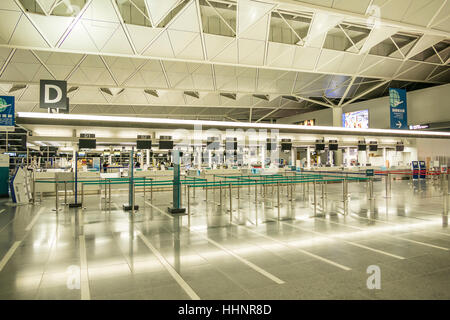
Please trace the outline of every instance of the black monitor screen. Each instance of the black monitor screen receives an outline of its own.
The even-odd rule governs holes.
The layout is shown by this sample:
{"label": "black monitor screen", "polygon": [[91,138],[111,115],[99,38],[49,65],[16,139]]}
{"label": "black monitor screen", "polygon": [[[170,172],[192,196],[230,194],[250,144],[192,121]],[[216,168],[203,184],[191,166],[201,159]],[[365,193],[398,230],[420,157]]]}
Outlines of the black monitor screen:
{"label": "black monitor screen", "polygon": [[325,144],[316,144],[315,146],[315,150],[317,151],[321,151],[325,149]]}
{"label": "black monitor screen", "polygon": [[367,147],[366,145],[358,145],[358,151],[366,151]]}
{"label": "black monitor screen", "polygon": [[269,151],[273,151],[277,149],[277,144],[275,143],[267,143],[266,146],[266,150]]}
{"label": "black monitor screen", "polygon": [[332,151],[337,151],[338,149],[338,144],[329,144],[329,150]]}
{"label": "black monitor screen", "polygon": [[152,141],[150,140],[137,140],[137,149],[151,149],[152,147]]}
{"label": "black monitor screen", "polygon": [[404,150],[404,145],[396,145],[396,151],[401,152],[405,151]]}
{"label": "black monitor screen", "polygon": [[282,151],[287,151],[291,150],[292,147],[292,143],[282,143],[281,148]]}
{"label": "black monitor screen", "polygon": [[159,141],[159,149],[163,150],[164,149],[169,149],[169,150],[173,149],[173,141]]}
{"label": "black monitor screen", "polygon": [[79,149],[95,149],[96,147],[96,139],[79,139]]}
{"label": "black monitor screen", "polygon": [[369,145],[369,151],[377,151],[378,150],[378,146],[374,144],[370,144],[372,145]]}

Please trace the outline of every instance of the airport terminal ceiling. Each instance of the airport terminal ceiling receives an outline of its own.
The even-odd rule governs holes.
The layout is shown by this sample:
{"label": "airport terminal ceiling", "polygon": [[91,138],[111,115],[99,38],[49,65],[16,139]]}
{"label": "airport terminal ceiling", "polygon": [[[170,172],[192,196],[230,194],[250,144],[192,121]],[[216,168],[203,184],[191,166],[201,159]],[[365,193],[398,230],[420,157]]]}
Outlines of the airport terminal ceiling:
{"label": "airport terminal ceiling", "polygon": [[329,1],[281,1],[166,0],[163,5],[157,0],[74,0],[70,1],[34,0],[9,0],[0,2],[0,93],[16,96],[16,110],[22,112],[46,112],[39,108],[39,79],[67,80],[71,114],[117,115],[256,122],[272,122],[285,117],[317,110],[346,106],[351,103],[388,95],[388,87],[405,88],[409,91],[448,83],[450,79],[449,67],[450,49],[450,2],[437,0],[427,1],[409,0],[405,1],[363,0]]}

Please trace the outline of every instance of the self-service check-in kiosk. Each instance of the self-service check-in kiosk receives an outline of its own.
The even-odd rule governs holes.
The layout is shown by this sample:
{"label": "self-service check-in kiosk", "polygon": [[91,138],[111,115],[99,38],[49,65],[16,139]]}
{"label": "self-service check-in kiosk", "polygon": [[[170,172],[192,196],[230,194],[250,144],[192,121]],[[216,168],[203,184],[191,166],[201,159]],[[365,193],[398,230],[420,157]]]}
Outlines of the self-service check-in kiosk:
{"label": "self-service check-in kiosk", "polygon": [[425,179],[426,177],[426,166],[425,161],[419,161],[420,178],[421,179]]}
{"label": "self-service check-in kiosk", "polygon": [[412,161],[412,172],[413,170],[412,178],[415,180],[419,179],[419,162],[417,161]]}

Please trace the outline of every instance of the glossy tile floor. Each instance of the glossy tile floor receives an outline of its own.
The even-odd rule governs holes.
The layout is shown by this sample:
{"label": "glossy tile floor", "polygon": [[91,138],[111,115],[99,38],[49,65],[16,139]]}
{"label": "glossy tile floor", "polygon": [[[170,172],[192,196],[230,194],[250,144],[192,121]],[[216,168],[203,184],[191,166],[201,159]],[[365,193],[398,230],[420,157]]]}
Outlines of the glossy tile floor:
{"label": "glossy tile floor", "polygon": [[[147,193],[145,204],[142,193],[135,198],[141,209],[133,216],[120,210],[126,199],[125,194],[112,195],[111,212],[98,195],[85,196],[85,210],[65,208],[56,215],[54,198],[45,198],[42,204],[13,207],[5,199],[0,205],[0,299],[450,299],[450,230],[443,226],[443,198],[439,183],[427,182],[393,181],[391,199],[384,198],[384,182],[375,182],[375,201],[367,200],[366,183],[349,183],[349,212],[347,216],[342,215],[342,184],[327,185],[322,211],[321,187],[317,186],[317,216],[313,217],[313,190],[296,186],[292,202],[288,200],[285,187],[280,190],[280,222],[276,221],[278,215],[276,189],[267,188],[265,198],[259,189],[255,204],[255,189],[242,188],[237,199],[237,190],[233,190],[233,220],[230,226],[229,201],[223,189],[223,209],[219,207],[219,190],[208,192],[208,203],[204,190],[197,189],[195,199],[190,199],[192,217],[189,231],[186,217],[174,218],[165,213],[170,203],[171,192],[154,192],[152,204]],[[376,283],[367,271],[370,265],[380,270],[380,289],[368,289],[367,282]]]}

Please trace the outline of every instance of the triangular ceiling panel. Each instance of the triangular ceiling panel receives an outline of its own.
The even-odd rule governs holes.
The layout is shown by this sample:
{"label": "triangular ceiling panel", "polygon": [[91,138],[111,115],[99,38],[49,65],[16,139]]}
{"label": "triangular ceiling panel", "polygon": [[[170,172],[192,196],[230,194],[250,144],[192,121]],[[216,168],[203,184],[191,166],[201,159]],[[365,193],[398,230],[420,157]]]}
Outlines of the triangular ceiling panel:
{"label": "triangular ceiling panel", "polygon": [[381,25],[383,26],[377,26],[373,28],[363,46],[360,51],[361,54],[369,51],[375,46],[386,39],[395,34],[399,31],[399,28],[389,26],[385,26]]}
{"label": "triangular ceiling panel", "polygon": [[256,65],[263,65],[264,54],[265,42],[256,40],[239,39],[239,63],[245,64]]}
{"label": "triangular ceiling panel", "polygon": [[172,30],[168,30],[168,32],[170,40],[175,56],[176,56],[188,46],[198,34],[198,33],[189,32],[185,31]]}
{"label": "triangular ceiling panel", "polygon": [[93,0],[90,4],[83,15],[83,19],[88,19],[106,22],[110,22],[119,23],[119,20],[112,4],[112,1],[108,0]]}
{"label": "triangular ceiling panel", "polygon": [[36,24],[39,28],[46,36],[50,43],[54,45],[58,42],[74,18],[70,17],[54,16],[48,16],[37,14],[29,14],[31,18]]}
{"label": "triangular ceiling panel", "polygon": [[42,79],[54,79],[52,75],[42,66],[41,66],[38,71],[34,76],[32,81],[34,81],[36,82]]}
{"label": "triangular ceiling panel", "polygon": [[68,49],[81,51],[88,52],[97,52],[98,50],[96,46],[93,42],[91,38],[88,34],[80,20],[74,27],[67,37],[63,42],[61,46],[62,49]]}
{"label": "triangular ceiling panel", "polygon": [[270,66],[275,66],[284,68],[288,68],[292,66],[292,62],[294,57],[295,47],[291,45],[287,44],[280,43],[274,42],[269,42],[268,49],[267,64]]}
{"label": "triangular ceiling panel", "polygon": [[14,45],[33,47],[49,47],[45,41],[36,29],[31,23],[25,15],[22,15],[18,23],[12,36],[9,44]]}
{"label": "triangular ceiling panel", "polygon": [[238,0],[238,35],[242,35],[245,31],[271,11],[275,6],[271,4],[249,0]]}
{"label": "triangular ceiling panel", "polygon": [[138,53],[141,53],[144,48],[157,36],[160,34],[163,29],[161,28],[151,28],[142,26],[127,24],[126,27]]}
{"label": "triangular ceiling panel", "polygon": [[1,10],[0,13],[0,40],[3,44],[7,44],[9,41],[13,33],[17,23],[21,17],[21,13],[16,11],[11,11]]}
{"label": "triangular ceiling panel", "polygon": [[329,30],[333,28],[343,20],[343,16],[332,15],[320,12],[315,13],[307,36],[304,40],[306,47],[312,47],[321,48],[327,34]]}
{"label": "triangular ceiling panel", "polygon": [[310,70],[314,69],[320,50],[319,48],[297,47],[296,46],[292,66],[293,68]]}
{"label": "triangular ceiling panel", "polygon": [[0,10],[7,10],[20,11],[20,8],[12,1],[0,1]]}
{"label": "triangular ceiling panel", "polygon": [[119,26],[116,30],[112,36],[103,47],[102,52],[106,52],[124,54],[133,54],[133,51],[131,47],[124,31],[122,27]]}
{"label": "triangular ceiling panel", "polygon": [[212,59],[215,57],[223,50],[232,42],[236,39],[235,38],[223,36],[208,34],[205,33],[204,35],[206,50],[208,58],[208,59]]}
{"label": "triangular ceiling panel", "polygon": [[144,53],[144,55],[150,56],[161,57],[172,57],[174,56],[173,51],[170,40],[166,29],[159,37],[158,37]]}
{"label": "triangular ceiling panel", "polygon": [[441,36],[427,35],[423,35],[417,42],[411,50],[410,50],[406,56],[407,59],[409,59],[429,48],[439,42],[445,39],[446,38]]}
{"label": "triangular ceiling panel", "polygon": [[182,9],[178,15],[172,20],[168,28],[170,30],[174,30],[194,32],[200,33],[200,25],[198,19],[197,8],[196,1],[191,1],[186,7]]}
{"label": "triangular ceiling panel", "polygon": [[55,2],[55,0],[36,0],[41,6],[44,11],[44,12],[49,13],[50,10],[53,6]]}
{"label": "triangular ceiling panel", "polygon": [[256,40],[261,40],[265,41],[267,37],[269,18],[270,16],[271,15],[267,14],[259,20],[253,25],[251,26],[246,30],[241,33],[239,37],[242,38]]}
{"label": "triangular ceiling panel", "polygon": [[157,26],[167,15],[176,4],[177,4],[178,0],[163,0],[165,1],[157,0],[145,0],[145,2],[147,6],[149,13],[148,11],[153,26]]}
{"label": "triangular ceiling panel", "polygon": [[19,81],[27,81],[31,82],[41,66],[40,64],[22,63],[10,63],[2,75],[1,80]]}
{"label": "triangular ceiling panel", "polygon": [[200,34],[197,34],[197,35],[192,42],[187,45],[185,49],[177,55],[177,58],[196,60],[204,60],[202,45]]}
{"label": "triangular ceiling panel", "polygon": [[220,52],[213,58],[212,59],[213,61],[224,62],[233,63],[237,63],[238,59],[238,51],[237,42],[238,41],[234,40],[225,48]]}
{"label": "triangular ceiling panel", "polygon": [[112,36],[119,26],[119,23],[103,22],[95,21],[91,20],[87,20],[83,19],[81,22],[89,34],[93,41],[99,51],[101,50]]}

